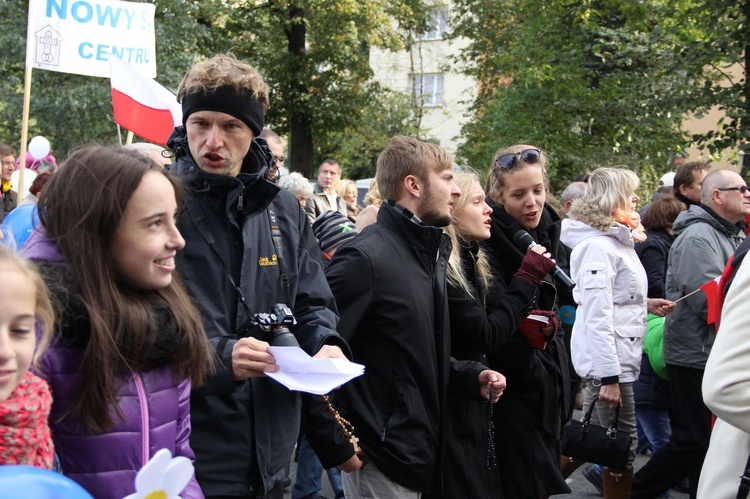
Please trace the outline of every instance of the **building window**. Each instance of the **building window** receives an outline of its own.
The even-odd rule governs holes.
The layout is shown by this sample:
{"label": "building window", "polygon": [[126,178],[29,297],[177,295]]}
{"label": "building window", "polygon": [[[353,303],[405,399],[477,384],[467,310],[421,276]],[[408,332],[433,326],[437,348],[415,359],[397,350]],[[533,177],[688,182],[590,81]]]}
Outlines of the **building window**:
{"label": "building window", "polygon": [[427,26],[427,31],[417,35],[417,40],[423,41],[434,40],[442,40],[447,30],[448,20],[449,13],[447,9],[443,8],[433,9],[429,12],[430,17]]}
{"label": "building window", "polygon": [[439,73],[431,74],[416,74],[412,76],[412,90],[416,96],[420,99],[423,107],[434,107],[443,105],[443,74]]}

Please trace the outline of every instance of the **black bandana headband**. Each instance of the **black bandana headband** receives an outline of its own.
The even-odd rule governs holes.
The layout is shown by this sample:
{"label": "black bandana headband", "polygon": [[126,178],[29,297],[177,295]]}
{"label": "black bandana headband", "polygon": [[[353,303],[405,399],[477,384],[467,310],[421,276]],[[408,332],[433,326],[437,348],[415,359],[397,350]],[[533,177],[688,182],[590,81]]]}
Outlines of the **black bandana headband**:
{"label": "black bandana headband", "polygon": [[262,104],[247,91],[243,89],[239,90],[232,86],[225,85],[218,88],[213,93],[197,92],[186,94],[182,101],[183,116],[182,121],[184,126],[190,114],[199,111],[212,111],[226,113],[242,121],[251,129],[255,137],[259,136],[264,126],[264,112]]}

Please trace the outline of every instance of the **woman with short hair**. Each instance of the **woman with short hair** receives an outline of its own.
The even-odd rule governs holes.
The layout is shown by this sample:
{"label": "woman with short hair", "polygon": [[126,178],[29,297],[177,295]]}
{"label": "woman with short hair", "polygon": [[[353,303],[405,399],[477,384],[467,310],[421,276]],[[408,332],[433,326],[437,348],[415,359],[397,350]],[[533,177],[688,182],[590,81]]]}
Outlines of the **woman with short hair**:
{"label": "woman with short hair", "polygon": [[647,299],[647,276],[634,248],[635,241],[644,241],[646,236],[635,208],[639,199],[635,192],[640,182],[636,174],[624,168],[600,168],[592,172],[584,196],[573,202],[567,219],[562,222],[561,242],[572,248],[570,262],[571,276],[577,284],[572,293],[578,306],[571,342],[572,361],[577,373],[581,376],[584,388],[584,413],[595,403],[591,424],[609,426],[619,410],[618,428],[629,433],[632,439],[627,468],[619,470],[604,468],[603,485],[605,497],[629,497],[632,486],[634,460],[637,441],[633,384],[639,375],[647,311],[663,316],[673,308],[674,304],[663,299]]}
{"label": "woman with short hair", "polygon": [[293,172],[280,178],[278,182],[279,187],[292,193],[298,200],[303,211],[305,207],[308,199],[313,192],[313,187],[307,179],[299,173]]}

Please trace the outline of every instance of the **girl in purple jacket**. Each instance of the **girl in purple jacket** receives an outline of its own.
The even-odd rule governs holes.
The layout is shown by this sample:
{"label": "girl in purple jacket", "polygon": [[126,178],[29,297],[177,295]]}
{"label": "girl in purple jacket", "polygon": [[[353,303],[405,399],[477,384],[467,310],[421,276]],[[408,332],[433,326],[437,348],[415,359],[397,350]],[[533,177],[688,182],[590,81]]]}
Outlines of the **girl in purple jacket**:
{"label": "girl in purple jacket", "polygon": [[[180,201],[180,192],[173,179],[148,158],[121,149],[90,146],[75,150],[47,185],[39,207],[41,226],[26,243],[25,255],[38,261],[60,316],[51,347],[42,358],[40,371],[50,384],[54,399],[50,419],[55,447],[64,473],[87,489],[96,499],[119,499],[135,491],[134,479],[137,472],[159,449],[168,448],[173,455],[195,458],[189,444],[190,427],[189,402],[191,383],[201,383],[210,365],[210,349],[201,325],[200,317],[174,273],[176,254],[185,244],[174,223]],[[183,498],[204,498],[194,476],[181,494]]]}

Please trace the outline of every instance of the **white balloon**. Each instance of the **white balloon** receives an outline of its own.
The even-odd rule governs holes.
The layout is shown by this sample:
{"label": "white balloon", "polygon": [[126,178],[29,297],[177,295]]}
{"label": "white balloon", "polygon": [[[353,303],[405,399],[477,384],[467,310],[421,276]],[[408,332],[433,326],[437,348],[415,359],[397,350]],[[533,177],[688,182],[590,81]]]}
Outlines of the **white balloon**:
{"label": "white balloon", "polygon": [[40,160],[46,157],[50,152],[50,144],[49,140],[42,136],[34,136],[31,140],[28,146],[28,150],[32,157],[37,160]]}
{"label": "white balloon", "polygon": [[27,196],[28,196],[31,185],[38,174],[32,170],[26,169],[24,173],[24,182],[23,191],[19,193],[20,177],[20,170],[15,170],[11,176],[11,184],[13,188],[18,194],[18,204]]}

